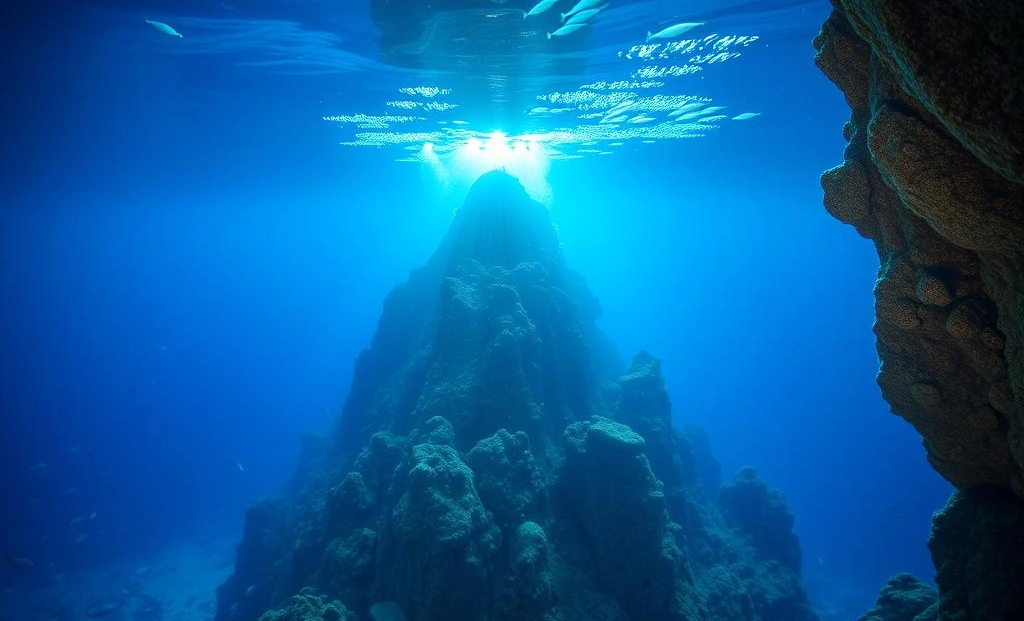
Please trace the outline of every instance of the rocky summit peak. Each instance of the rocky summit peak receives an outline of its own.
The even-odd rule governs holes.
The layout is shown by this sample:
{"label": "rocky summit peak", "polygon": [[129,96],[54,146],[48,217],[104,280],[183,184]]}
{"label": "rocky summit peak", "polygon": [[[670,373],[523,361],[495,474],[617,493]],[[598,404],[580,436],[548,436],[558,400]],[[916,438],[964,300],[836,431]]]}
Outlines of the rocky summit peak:
{"label": "rocky summit peak", "polygon": [[497,170],[478,179],[431,260],[388,295],[372,345],[359,356],[350,393],[331,442],[309,443],[290,498],[252,504],[233,573],[218,591],[217,621],[363,621],[391,619],[414,621],[678,621],[715,618],[724,621],[816,621],[799,580],[799,547],[782,498],[758,480],[731,485],[728,501],[767,518],[727,520],[716,506],[717,467],[701,437],[672,428],[671,406],[657,359],[642,353],[625,374],[595,324],[600,310],[580,276],[565,266],[546,208],[530,199],[514,177]]}
{"label": "rocky summit peak", "polygon": [[447,234],[438,251],[438,256],[449,269],[470,259],[488,267],[498,266],[511,269],[525,262],[539,262],[549,268],[560,267],[561,261],[557,236],[549,218],[548,210],[541,204],[531,199],[518,179],[503,170],[498,169],[484,174],[472,185]]}

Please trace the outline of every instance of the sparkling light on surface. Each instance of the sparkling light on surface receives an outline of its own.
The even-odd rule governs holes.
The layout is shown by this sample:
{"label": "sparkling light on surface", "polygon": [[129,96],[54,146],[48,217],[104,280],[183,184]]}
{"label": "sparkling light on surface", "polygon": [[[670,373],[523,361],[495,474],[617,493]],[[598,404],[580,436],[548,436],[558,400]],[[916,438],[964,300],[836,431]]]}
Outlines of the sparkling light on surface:
{"label": "sparkling light on surface", "polygon": [[692,78],[713,66],[740,58],[743,51],[758,41],[758,36],[711,34],[702,37],[652,43],[642,43],[602,52],[613,56],[613,66],[620,67],[620,76],[602,75],[603,79],[584,81],[577,89],[535,93],[535,104],[521,111],[531,136],[509,136],[489,128],[481,128],[458,111],[464,107],[458,89],[440,85],[414,85],[396,89],[404,98],[385,101],[382,106],[400,114],[377,114],[361,113],[323,117],[339,126],[346,137],[340,143],[345,146],[392,147],[399,151],[396,160],[427,164],[444,183],[460,176],[474,176],[502,167],[523,179],[538,176],[554,160],[613,154],[624,146],[703,137],[726,123],[754,118],[758,112],[730,107],[728,102],[718,102],[705,92],[691,90],[700,86]]}

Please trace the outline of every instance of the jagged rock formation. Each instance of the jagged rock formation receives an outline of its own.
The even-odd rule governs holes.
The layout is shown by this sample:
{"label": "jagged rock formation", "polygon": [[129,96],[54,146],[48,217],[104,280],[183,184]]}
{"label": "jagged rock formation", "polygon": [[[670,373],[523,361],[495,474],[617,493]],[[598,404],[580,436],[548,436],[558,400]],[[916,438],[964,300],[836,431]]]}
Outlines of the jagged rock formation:
{"label": "jagged rock formation", "polygon": [[747,469],[724,489],[718,505],[718,469],[699,431],[672,429],[670,405],[657,359],[641,352],[620,378],[617,359],[594,325],[600,309],[579,277],[565,266],[546,209],[530,200],[515,178],[493,171],[477,182],[434,256],[388,296],[373,344],[358,359],[352,391],[329,441],[308,443],[291,498],[256,502],[249,510],[233,574],[218,590],[217,621],[382,620],[439,621],[678,621],[713,618],[723,621],[814,621],[800,578],[800,551],[783,498]]}
{"label": "jagged rock formation", "polygon": [[1024,44],[1012,29],[1003,37],[1009,22],[1022,23],[1022,4],[957,2],[926,6],[918,2],[850,2],[840,1],[816,40],[818,66],[842,89],[853,113],[844,131],[849,143],[843,164],[822,176],[829,212],[875,242],[882,262],[876,289],[878,347],[882,361],[878,382],[894,410],[921,431],[931,464],[958,488],[984,484],[1010,486],[1024,497],[1024,327],[1021,316],[1024,297],[1024,136],[1024,102],[1021,81],[1024,74]]}
{"label": "jagged rock formation", "polygon": [[[1024,498],[1024,37],[1024,5],[1010,1],[833,0],[834,10],[815,41],[817,65],[844,93],[853,113],[843,132],[848,141],[844,164],[822,174],[826,209],[875,243],[882,263],[875,287],[877,344],[881,362],[877,381],[894,412],[909,421],[922,434],[928,458],[935,469],[962,491],[984,486],[1014,492],[999,506],[1006,511]],[[1003,541],[1006,529],[993,528],[987,535],[971,530],[976,542],[989,536],[991,544],[958,550],[960,560],[997,573],[996,541],[1020,551],[1021,541]],[[965,603],[978,595],[946,598],[955,581],[940,579],[940,619],[996,619],[975,614]],[[951,527],[949,516],[935,521],[936,537],[945,543],[931,548],[941,578],[954,544],[937,532],[965,532]],[[1022,596],[1006,591],[991,610]]]}
{"label": "jagged rock formation", "polygon": [[976,620],[1013,621],[1024,619],[1024,507],[1010,490],[986,486],[957,492],[934,518],[932,534],[928,544],[937,569],[935,580],[939,591],[939,621],[972,621]]}
{"label": "jagged rock formation", "polygon": [[904,573],[891,577],[882,589],[875,608],[861,617],[858,621],[934,621],[937,617],[938,596],[936,591],[909,574]]}

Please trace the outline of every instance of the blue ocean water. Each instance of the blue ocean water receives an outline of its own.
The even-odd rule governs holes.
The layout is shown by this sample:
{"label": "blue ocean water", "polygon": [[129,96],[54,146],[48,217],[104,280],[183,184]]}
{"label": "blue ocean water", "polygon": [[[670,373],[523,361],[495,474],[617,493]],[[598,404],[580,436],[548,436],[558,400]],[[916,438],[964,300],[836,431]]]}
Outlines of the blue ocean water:
{"label": "blue ocean water", "polygon": [[[5,3],[0,18],[2,85],[0,220],[0,307],[3,345],[0,375],[0,554],[33,560],[31,572],[3,566],[0,582],[4,595],[114,561],[153,554],[181,542],[238,537],[248,501],[281,490],[293,472],[303,434],[329,429],[348,391],[353,361],[373,333],[384,296],[432,253],[475,173],[505,162],[465,162],[458,143],[476,131],[484,141],[499,131],[545,152],[541,160],[509,164],[550,208],[570,265],[583,274],[605,310],[601,324],[626,358],[642,348],[662,359],[677,421],[706,428],[726,478],[748,463],[787,495],[803,548],[805,578],[824,619],[853,618],[868,607],[885,578],[901,570],[932,578],[926,546],[930,517],[952,491],[926,463],[918,434],[889,412],[876,387],[871,289],[878,260],[870,243],[823,211],[818,174],[841,161],[848,110],[839,91],[814,68],[811,40],[830,10],[827,2],[615,2],[582,32],[550,39],[537,35],[524,51],[475,22],[429,19],[432,35],[395,43],[421,16],[400,8],[391,32],[374,23],[371,2],[46,2]],[[637,112],[661,115],[674,96],[722,107],[725,119],[660,135]],[[690,35],[709,49],[642,48],[647,30],[682,21],[704,23]],[[626,100],[634,107],[631,119],[593,130]],[[180,38],[153,29],[145,19],[163,21],[182,33]],[[493,5],[496,24],[507,9]]]}

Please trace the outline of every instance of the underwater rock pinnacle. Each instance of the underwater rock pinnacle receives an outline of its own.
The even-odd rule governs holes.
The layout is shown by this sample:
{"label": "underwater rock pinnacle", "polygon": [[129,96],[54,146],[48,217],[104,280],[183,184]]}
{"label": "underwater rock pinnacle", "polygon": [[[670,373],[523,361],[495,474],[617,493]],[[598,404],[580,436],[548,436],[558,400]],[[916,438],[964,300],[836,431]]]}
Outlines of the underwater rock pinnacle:
{"label": "underwater rock pinnacle", "polygon": [[800,551],[783,498],[748,469],[722,493],[729,506],[772,518],[769,524],[718,506],[717,468],[701,432],[672,429],[669,401],[657,359],[641,351],[626,371],[595,325],[600,309],[579,275],[566,266],[546,210],[530,198],[513,176],[493,171],[476,182],[434,255],[388,296],[371,347],[359,356],[349,397],[330,438],[308,442],[290,497],[255,502],[249,510],[233,573],[218,590],[217,621],[367,620],[452,621],[681,621],[712,618],[723,621],[815,621],[800,578]]}

